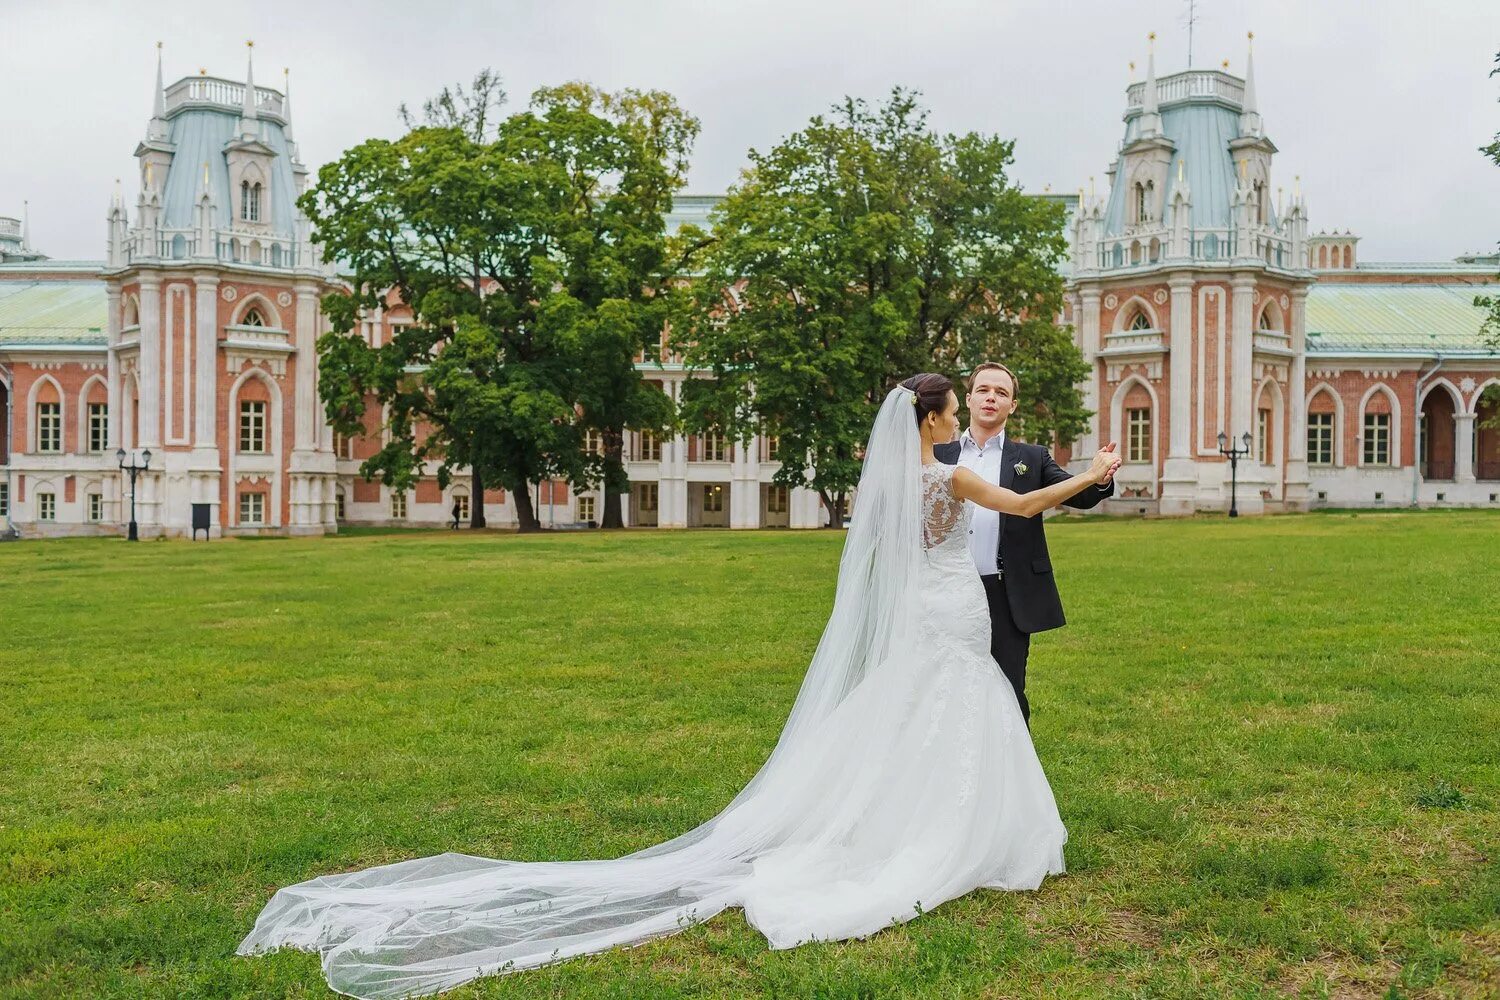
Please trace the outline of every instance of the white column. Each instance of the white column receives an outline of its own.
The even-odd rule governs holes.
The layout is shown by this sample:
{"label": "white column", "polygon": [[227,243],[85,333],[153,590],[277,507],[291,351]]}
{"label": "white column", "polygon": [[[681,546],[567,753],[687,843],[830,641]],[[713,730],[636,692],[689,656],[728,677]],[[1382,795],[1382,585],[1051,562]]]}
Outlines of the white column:
{"label": "white column", "polygon": [[754,435],[747,444],[733,443],[736,460],[733,465],[733,483],[731,487],[731,509],[730,528],[752,529],[760,527],[759,456],[760,438]]}
{"label": "white column", "polygon": [[[687,451],[686,438],[680,434],[670,440],[661,442],[662,452],[661,471],[658,483],[658,526],[662,528],[685,528],[687,524],[688,491],[686,477],[686,461]],[[681,393],[681,381],[668,382],[668,388],[674,404],[680,403]]]}
{"label": "white column", "polygon": [[1160,513],[1167,515],[1189,515],[1195,510],[1198,479],[1191,443],[1192,310],[1195,282],[1192,274],[1184,272],[1169,277],[1170,301],[1169,384],[1169,448],[1161,482]]}
{"label": "white column", "polygon": [[1289,402],[1289,414],[1286,450],[1287,459],[1284,508],[1289,511],[1306,511],[1308,507],[1308,486],[1310,477],[1307,462],[1306,377],[1305,310],[1307,291],[1306,286],[1292,289],[1289,323],[1289,332],[1293,354],[1288,382]]}
{"label": "white column", "polygon": [[1477,481],[1474,465],[1474,433],[1476,413],[1460,413],[1455,415],[1455,484],[1471,484]]}
{"label": "white column", "polygon": [[153,274],[141,273],[140,278],[140,318],[138,368],[139,392],[139,420],[137,447],[161,450],[161,435],[160,389],[161,385],[161,288],[159,278]]}
{"label": "white column", "polygon": [[117,350],[120,333],[121,290],[117,281],[109,281],[106,291],[107,301],[106,334],[108,347],[106,357],[107,406],[108,416],[106,456],[110,471],[104,478],[105,520],[120,521],[121,474],[114,466],[116,450],[121,446],[121,428],[123,420],[120,365]]}
{"label": "white column", "polygon": [[315,286],[299,285],[296,289],[295,377],[294,396],[294,448],[299,451],[316,448],[315,420],[320,410],[316,394],[317,357],[315,339],[315,332],[318,303]]}
{"label": "white column", "polygon": [[1099,373],[1096,359],[1100,344],[1100,308],[1101,290],[1096,286],[1088,286],[1078,289],[1076,315],[1080,339],[1080,350],[1090,369],[1083,391],[1084,406],[1093,412],[1088,430],[1082,437],[1074,454],[1075,458],[1084,459],[1090,458],[1100,445]]}
{"label": "white column", "polygon": [[1237,440],[1246,432],[1253,432],[1252,424],[1253,302],[1255,287],[1254,275],[1237,273],[1232,281],[1231,325],[1230,334],[1230,425],[1226,430],[1230,437]]}
{"label": "white column", "polygon": [[201,274],[195,276],[195,312],[194,325],[195,347],[193,444],[198,449],[216,449],[217,381],[217,307],[219,280],[217,276]]}

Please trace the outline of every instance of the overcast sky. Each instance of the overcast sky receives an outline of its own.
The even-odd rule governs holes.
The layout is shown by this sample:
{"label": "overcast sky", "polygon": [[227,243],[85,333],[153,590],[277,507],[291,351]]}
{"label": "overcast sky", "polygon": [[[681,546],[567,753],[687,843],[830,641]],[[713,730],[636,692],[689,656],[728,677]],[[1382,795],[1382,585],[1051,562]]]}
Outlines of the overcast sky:
{"label": "overcast sky", "polygon": [[[689,191],[718,193],[734,180],[749,148],[766,148],[846,93],[876,99],[897,84],[921,89],[937,129],[994,133],[1017,140],[1016,177],[1027,190],[1073,191],[1102,176],[1119,139],[1130,60],[1144,76],[1147,32],[1156,30],[1158,74],[1184,69],[1189,58],[1185,0],[919,0],[629,0],[510,0],[506,2],[261,0],[251,3],[0,0],[0,215],[18,215],[29,199],[32,244],[57,259],[102,257],[106,208],[115,177],[123,178],[133,213],[136,171],[132,154],[150,116],[156,40],[163,41],[165,82],[199,72],[243,80],[246,38],[254,38],[258,83],[280,87],[282,67],[290,67],[295,133],[311,168],[367,137],[398,135],[397,105],[420,100],[488,65],[501,72],[515,110],[538,85],[582,78],[604,87],[665,88],[703,121]],[[1192,64],[1243,73],[1247,30],[1254,30],[1259,101],[1268,133],[1279,148],[1272,182],[1289,191],[1300,173],[1313,228],[1350,228],[1361,237],[1364,260],[1440,259],[1495,246],[1500,237],[1500,170],[1475,150],[1500,128],[1500,77],[1487,77],[1500,42],[1500,3],[1495,0],[1322,0],[1318,3],[1200,0]]]}

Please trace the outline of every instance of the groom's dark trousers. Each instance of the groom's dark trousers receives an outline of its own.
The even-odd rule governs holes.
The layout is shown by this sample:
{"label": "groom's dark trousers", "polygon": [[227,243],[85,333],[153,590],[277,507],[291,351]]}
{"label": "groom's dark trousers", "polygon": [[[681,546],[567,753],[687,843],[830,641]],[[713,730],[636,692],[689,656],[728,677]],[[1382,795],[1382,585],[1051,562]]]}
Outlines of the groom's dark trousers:
{"label": "groom's dark trousers", "polygon": [[[1030,706],[1024,689],[1031,634],[1064,626],[1065,619],[1046,544],[1042,515],[1030,518],[1001,514],[999,519],[997,575],[981,575],[987,599],[992,629],[992,655],[1012,686],[1023,715],[1029,726]],[[997,485],[1024,494],[1070,478],[1044,447],[1017,442],[1006,437]],[[1076,509],[1090,509],[1114,494],[1112,482],[1102,486],[1090,486],[1063,503]],[[948,464],[958,464],[960,444],[935,445],[934,457]]]}

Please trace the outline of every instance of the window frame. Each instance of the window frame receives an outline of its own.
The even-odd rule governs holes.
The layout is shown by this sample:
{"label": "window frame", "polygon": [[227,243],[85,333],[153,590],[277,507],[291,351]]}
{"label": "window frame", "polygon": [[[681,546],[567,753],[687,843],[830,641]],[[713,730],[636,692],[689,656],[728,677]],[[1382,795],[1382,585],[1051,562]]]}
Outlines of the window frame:
{"label": "window frame", "polygon": [[[1307,453],[1309,466],[1332,467],[1335,463],[1335,414],[1329,411],[1307,413]],[[1321,460],[1318,456],[1324,455],[1326,447],[1326,460]]]}
{"label": "window frame", "polygon": [[239,400],[238,449],[239,454],[260,455],[268,454],[268,437],[266,425],[269,407],[265,400]]}
{"label": "window frame", "polygon": [[37,402],[36,407],[36,450],[38,454],[62,454],[63,448],[62,403],[55,402]]}
{"label": "window frame", "polygon": [[581,495],[576,498],[577,502],[577,521],[582,522],[595,521],[597,511],[596,498],[591,495]]}
{"label": "window frame", "polygon": [[1143,464],[1152,462],[1154,457],[1152,425],[1152,407],[1129,407],[1125,409],[1126,451],[1124,461],[1133,464]]}
{"label": "window frame", "polygon": [[[703,483],[702,508],[703,513],[712,513],[716,514],[724,512],[724,498],[725,490],[723,484],[715,483]],[[710,506],[710,497],[714,497],[714,503]]]}
{"label": "window frame", "polygon": [[393,520],[406,520],[408,516],[408,508],[406,492],[402,490],[393,490],[390,495],[390,515]]}
{"label": "window frame", "polygon": [[108,450],[109,418],[108,403],[88,402],[86,406],[86,419],[87,449],[89,453],[98,454]]}
{"label": "window frame", "polygon": [[1392,442],[1393,414],[1389,412],[1379,413],[1366,411],[1363,418],[1361,438],[1361,465],[1373,467],[1390,467],[1392,463]]}
{"label": "window frame", "polygon": [[38,491],[36,495],[37,499],[37,521],[53,522],[57,521],[57,504],[56,493],[51,491]]}

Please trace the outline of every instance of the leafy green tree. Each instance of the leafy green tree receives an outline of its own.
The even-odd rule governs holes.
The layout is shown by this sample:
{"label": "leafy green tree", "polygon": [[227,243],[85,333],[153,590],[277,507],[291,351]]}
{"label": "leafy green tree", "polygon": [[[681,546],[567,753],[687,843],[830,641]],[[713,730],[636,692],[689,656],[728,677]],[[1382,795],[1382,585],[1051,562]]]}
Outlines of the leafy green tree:
{"label": "leafy green tree", "polygon": [[[425,125],[401,109],[411,131],[396,141],[368,140],[319,170],[318,183],[300,199],[326,252],[353,271],[349,289],[324,297],[332,330],[320,340],[321,393],[336,431],[359,434],[368,405],[383,409],[384,445],[361,469],[400,489],[418,478],[426,461],[439,461],[438,480],[445,486],[456,468],[469,467],[474,477],[473,525],[482,527],[484,483],[498,483],[512,492],[523,532],[540,528],[527,486],[555,476],[578,486],[604,480],[614,486],[614,522],[619,524],[618,491],[624,478],[618,445],[623,426],[661,427],[672,419],[667,398],[642,383],[634,358],[657,347],[672,295],[652,296],[651,285],[669,281],[662,217],[698,126],[664,93],[605,95],[579,84],[537,91],[527,111],[499,119],[494,110],[503,99],[497,77],[483,72],[468,93],[457,87],[424,104]],[[393,296],[413,309],[415,322],[399,327],[388,344],[370,346],[353,333],[361,316]],[[614,455],[585,454],[586,430],[614,428]]]}
{"label": "leafy green tree", "polygon": [[1089,371],[1066,330],[1057,327],[1064,287],[1055,267],[1066,250],[1063,207],[1022,193],[1009,177],[1014,143],[977,134],[936,135],[915,92],[897,89],[878,107],[849,97],[767,152],[750,152],[751,165],[715,214],[712,243],[702,256],[696,321],[679,332],[687,363],[713,375],[685,386],[683,419],[691,429],[721,428],[741,441],[758,430],[777,439],[778,483],[814,488],[830,512],[840,511],[859,474],[861,444],[881,398],[896,381],[921,370],[961,372],[986,359],[1003,360],[1015,369],[1028,394],[1013,419],[1016,432],[1037,440],[1071,440],[1084,430],[1089,415],[1075,386]]}

